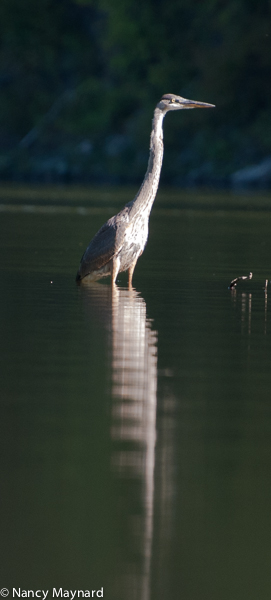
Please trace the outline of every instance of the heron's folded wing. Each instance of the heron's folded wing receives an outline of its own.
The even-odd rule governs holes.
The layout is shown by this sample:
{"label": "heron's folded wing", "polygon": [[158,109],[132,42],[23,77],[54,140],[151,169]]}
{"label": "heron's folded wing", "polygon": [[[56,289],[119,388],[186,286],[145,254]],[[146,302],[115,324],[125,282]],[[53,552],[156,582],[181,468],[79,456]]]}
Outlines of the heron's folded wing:
{"label": "heron's folded wing", "polygon": [[119,218],[119,215],[118,215],[108,220],[101,228],[94,237],[87,248],[82,257],[78,273],[81,279],[88,274],[101,268],[109,262],[121,249],[123,242],[126,222]]}

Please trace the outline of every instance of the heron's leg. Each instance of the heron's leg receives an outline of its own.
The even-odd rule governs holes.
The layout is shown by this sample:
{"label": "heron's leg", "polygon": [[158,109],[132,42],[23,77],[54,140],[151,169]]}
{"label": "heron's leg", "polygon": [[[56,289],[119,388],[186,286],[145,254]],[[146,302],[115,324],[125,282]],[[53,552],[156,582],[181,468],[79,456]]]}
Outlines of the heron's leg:
{"label": "heron's leg", "polygon": [[132,281],[134,270],[136,265],[137,259],[136,259],[129,268],[128,271],[128,287],[131,288],[132,288]]}
{"label": "heron's leg", "polygon": [[111,281],[112,287],[114,287],[119,270],[120,266],[120,261],[118,257],[114,257],[112,260],[111,275]]}

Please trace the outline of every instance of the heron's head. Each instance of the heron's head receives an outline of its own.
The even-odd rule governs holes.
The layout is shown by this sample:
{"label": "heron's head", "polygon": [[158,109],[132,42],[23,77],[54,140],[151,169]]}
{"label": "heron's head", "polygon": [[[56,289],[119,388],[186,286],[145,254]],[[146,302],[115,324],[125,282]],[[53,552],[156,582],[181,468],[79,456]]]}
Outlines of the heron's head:
{"label": "heron's head", "polygon": [[158,104],[158,108],[164,112],[171,110],[189,109],[196,108],[210,108],[215,106],[215,105],[197,101],[186,99],[182,97],[172,94],[164,94]]}

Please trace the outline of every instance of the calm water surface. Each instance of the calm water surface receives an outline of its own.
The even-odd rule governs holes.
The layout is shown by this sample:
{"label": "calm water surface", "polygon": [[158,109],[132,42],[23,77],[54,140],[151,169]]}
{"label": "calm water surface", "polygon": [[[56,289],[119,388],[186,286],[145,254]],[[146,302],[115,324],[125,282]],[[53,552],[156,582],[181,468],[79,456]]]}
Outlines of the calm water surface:
{"label": "calm water surface", "polygon": [[[225,600],[270,600],[271,577],[271,288],[264,291],[265,280],[271,278],[271,198],[173,192],[160,194],[151,215],[149,243],[135,270],[133,291],[126,290],[127,274],[119,275],[118,288],[114,295],[107,283],[76,287],[75,274],[84,248],[104,221],[132,197],[132,193],[70,190],[11,190],[5,187],[0,194],[1,287],[0,296],[2,386],[1,390],[1,533],[0,588],[28,590],[66,590],[94,590],[107,600]],[[253,271],[253,280],[240,282],[234,292],[227,289],[232,278]]]}

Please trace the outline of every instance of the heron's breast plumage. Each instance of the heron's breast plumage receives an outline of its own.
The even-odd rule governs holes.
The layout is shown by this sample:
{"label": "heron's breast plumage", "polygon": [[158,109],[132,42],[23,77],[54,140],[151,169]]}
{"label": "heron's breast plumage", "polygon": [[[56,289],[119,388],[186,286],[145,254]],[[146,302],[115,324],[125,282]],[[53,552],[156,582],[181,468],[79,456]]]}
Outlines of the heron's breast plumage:
{"label": "heron's breast plumage", "polygon": [[120,271],[126,271],[142,253],[146,244],[148,236],[148,226],[149,216],[146,210],[142,212],[142,213],[133,218],[127,227],[125,231],[123,243],[122,247],[119,253],[120,263]]}

